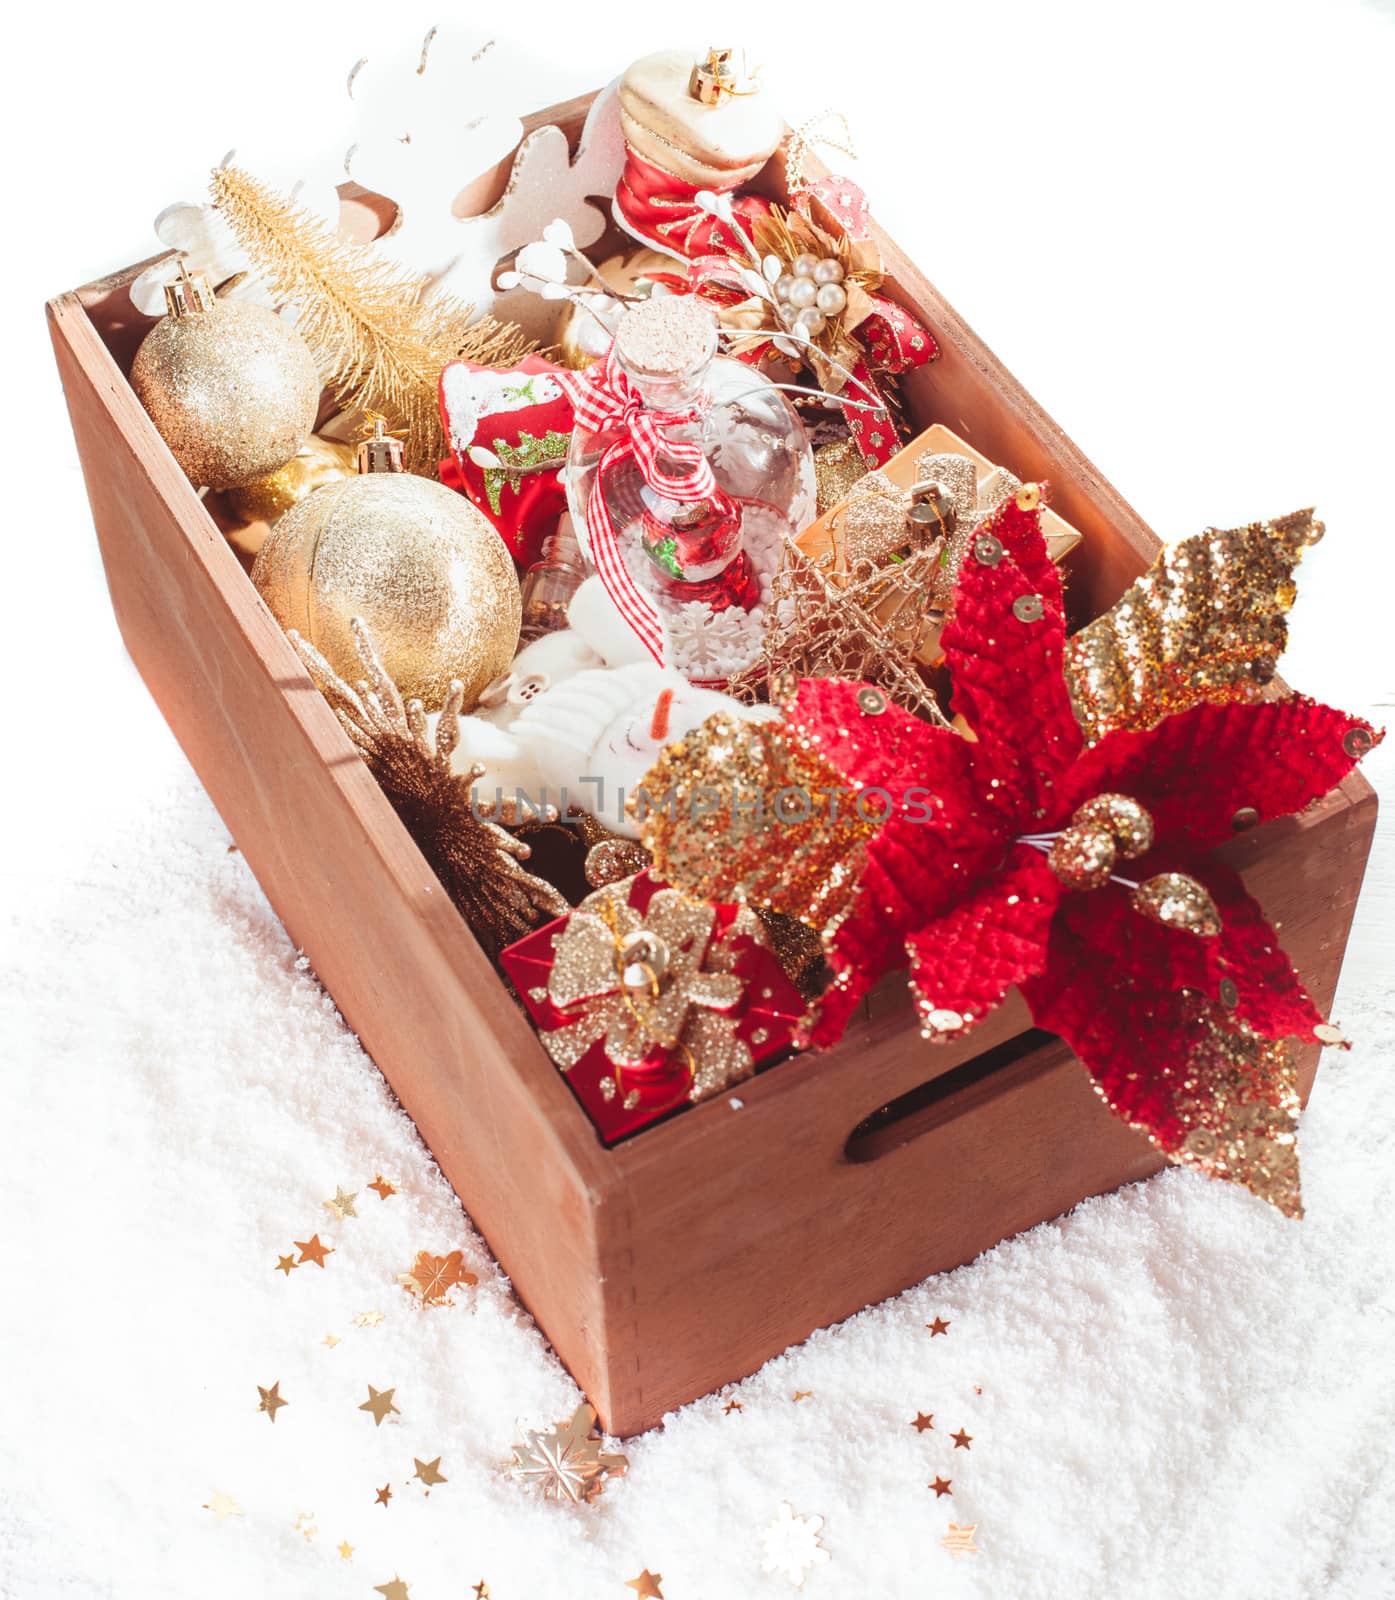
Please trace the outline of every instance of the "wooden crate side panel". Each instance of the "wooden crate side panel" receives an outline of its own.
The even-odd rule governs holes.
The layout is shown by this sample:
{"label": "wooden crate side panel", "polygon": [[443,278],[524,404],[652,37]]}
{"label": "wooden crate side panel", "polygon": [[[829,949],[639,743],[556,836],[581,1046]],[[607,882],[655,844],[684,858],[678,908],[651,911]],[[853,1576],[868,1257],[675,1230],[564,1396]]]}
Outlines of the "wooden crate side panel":
{"label": "wooden crate side panel", "polygon": [[52,308],[54,341],[118,620],[132,657],[273,905],[398,1095],[530,1308],[583,1383],[604,1392],[604,1306],[596,1286],[594,1220],[609,1171],[593,1132],[431,873],[168,455],[77,304],[71,297]]}

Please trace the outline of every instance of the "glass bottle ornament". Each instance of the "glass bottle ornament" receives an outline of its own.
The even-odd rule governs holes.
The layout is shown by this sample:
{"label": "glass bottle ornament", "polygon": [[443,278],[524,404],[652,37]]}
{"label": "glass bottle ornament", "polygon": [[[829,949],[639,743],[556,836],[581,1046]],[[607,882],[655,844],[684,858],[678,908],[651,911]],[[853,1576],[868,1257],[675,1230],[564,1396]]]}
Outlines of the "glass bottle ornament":
{"label": "glass bottle ornament", "polygon": [[[692,295],[666,295],[634,304],[625,314],[605,362],[564,380],[578,407],[565,476],[575,525],[585,529],[586,552],[625,617],[654,655],[697,681],[720,681],[746,664],[742,649],[759,650],[759,618],[787,538],[793,538],[816,515],[816,486],[811,449],[802,423],[785,395],[750,366],[718,355],[717,319],[711,307]],[[743,629],[735,613],[746,613],[754,625]]]}
{"label": "glass bottle ornament", "polygon": [[183,471],[195,485],[221,490],[248,484],[285,466],[306,444],[315,423],[321,392],[320,378],[308,346],[296,331],[269,309],[246,300],[218,300],[203,273],[189,274],[181,261],[179,279],[165,287],[168,312],[145,337],[135,355],[129,376],[133,389]]}
{"label": "glass bottle ornament", "polygon": [[571,516],[563,512],[555,531],[545,539],[540,558],[529,567],[523,581],[520,644],[527,644],[546,633],[566,628],[568,624],[567,606],[585,577],[585,559],[575,536]]}

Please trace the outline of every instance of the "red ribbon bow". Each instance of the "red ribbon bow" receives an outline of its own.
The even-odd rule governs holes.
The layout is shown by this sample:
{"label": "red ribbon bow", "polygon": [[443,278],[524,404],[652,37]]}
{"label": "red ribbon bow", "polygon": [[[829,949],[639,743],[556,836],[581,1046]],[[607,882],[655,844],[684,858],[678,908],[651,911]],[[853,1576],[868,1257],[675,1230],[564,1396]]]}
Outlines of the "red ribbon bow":
{"label": "red ribbon bow", "polygon": [[[662,665],[664,650],[658,610],[635,582],[625,562],[603,489],[606,473],[632,456],[646,485],[664,498],[685,502],[707,499],[718,490],[712,469],[699,445],[667,439],[662,429],[694,420],[706,411],[710,398],[704,393],[684,410],[660,411],[648,408],[621,368],[613,345],[604,359],[582,372],[560,372],[554,375],[574,405],[577,424],[597,434],[618,430],[620,434],[601,453],[586,505],[586,524],[591,558],[606,589],[624,618],[655,660]],[[680,471],[673,474],[664,463],[676,464]]]}

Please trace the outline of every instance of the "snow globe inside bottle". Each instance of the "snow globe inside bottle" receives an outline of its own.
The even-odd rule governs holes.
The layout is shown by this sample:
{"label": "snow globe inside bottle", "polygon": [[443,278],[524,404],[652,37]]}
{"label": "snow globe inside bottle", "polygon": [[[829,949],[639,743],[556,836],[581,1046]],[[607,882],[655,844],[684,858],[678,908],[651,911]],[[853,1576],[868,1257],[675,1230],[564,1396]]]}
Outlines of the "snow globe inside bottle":
{"label": "snow globe inside bottle", "polygon": [[[697,445],[712,470],[716,492],[696,500],[671,499],[646,483],[634,454],[614,447],[627,441],[631,424],[617,418],[595,430],[579,419],[570,446],[567,471],[568,494],[576,527],[585,530],[591,494],[602,493],[625,568],[659,614],[666,662],[696,682],[719,684],[756,660],[773,576],[782,561],[784,537],[794,538],[816,515],[816,486],[810,445],[798,415],[784,395],[751,366],[717,355],[717,320],[711,306],[691,295],[662,295],[636,304],[625,313],[615,337],[614,357],[622,375],[665,441]],[[660,442],[657,464],[669,476],[682,478],[695,469],[666,455]]]}

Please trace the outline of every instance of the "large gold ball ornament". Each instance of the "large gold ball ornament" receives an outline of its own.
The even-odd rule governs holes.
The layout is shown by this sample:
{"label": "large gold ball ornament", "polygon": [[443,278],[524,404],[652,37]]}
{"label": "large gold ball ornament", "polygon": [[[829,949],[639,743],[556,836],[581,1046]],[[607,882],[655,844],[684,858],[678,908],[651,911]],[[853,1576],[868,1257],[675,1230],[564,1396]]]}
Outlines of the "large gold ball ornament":
{"label": "large gold ball ornament", "polygon": [[363,672],[349,623],[357,616],[365,622],[384,665],[406,699],[420,698],[428,709],[439,709],[456,677],[465,685],[465,709],[473,707],[484,687],[506,671],[516,651],[521,623],[520,587],[513,562],[498,532],[469,501],[434,481],[397,472],[372,472],[322,487],[283,514],[262,548],[252,569],[252,580],[283,629],[295,629],[320,651],[344,680],[355,683]]}
{"label": "large gold ball ornament", "polygon": [[319,375],[308,347],[294,329],[265,307],[241,300],[211,300],[207,308],[167,316],[154,326],[137,351],[129,376],[136,394],[184,472],[194,484],[219,490],[247,484],[284,466],[305,444],[314,426],[322,389]]}
{"label": "large gold ball ornament", "polygon": [[355,476],[355,446],[313,434],[305,445],[286,463],[272,472],[227,492],[226,498],[230,509],[247,523],[274,524],[282,515],[323,485]]}

